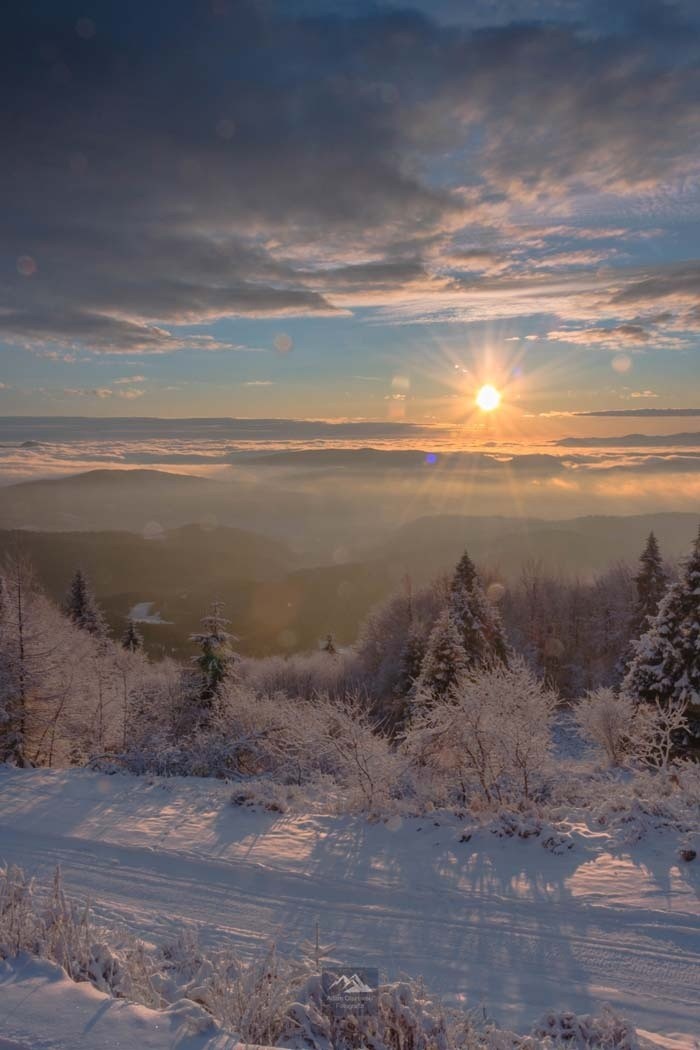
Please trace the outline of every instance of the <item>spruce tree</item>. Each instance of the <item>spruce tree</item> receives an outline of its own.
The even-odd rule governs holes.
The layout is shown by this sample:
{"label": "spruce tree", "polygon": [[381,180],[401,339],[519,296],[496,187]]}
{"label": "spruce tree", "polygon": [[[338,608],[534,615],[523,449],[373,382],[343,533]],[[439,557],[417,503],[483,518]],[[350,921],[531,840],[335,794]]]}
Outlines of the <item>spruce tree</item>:
{"label": "spruce tree", "polygon": [[234,660],[231,644],[233,637],[226,629],[230,621],[223,616],[223,602],[212,602],[211,612],[201,620],[204,631],[190,635],[190,639],[200,647],[200,655],[194,658],[200,673],[199,705],[203,715],[211,711],[225,679],[229,676]]}
{"label": "spruce tree", "polygon": [[122,648],[128,651],[133,652],[139,651],[143,646],[143,637],[137,629],[133,620],[129,618],[127,622],[127,626],[121,640]]}
{"label": "spruce tree", "polygon": [[695,742],[700,745],[700,532],[689,557],[684,564],[680,578],[668,588],[642,637],[634,645],[634,655],[623,683],[623,689],[644,701],[660,702],[663,706],[675,701],[688,704],[688,716]]}
{"label": "spruce tree", "polygon": [[471,590],[478,578],[476,569],[467,551],[465,551],[456,566],[452,580],[451,587],[453,591],[461,587],[467,592]]}
{"label": "spruce tree", "polygon": [[426,643],[425,628],[420,624],[413,622],[410,627],[399,658],[398,674],[393,693],[398,697],[407,697],[412,693],[420,676],[421,668],[426,652]]}
{"label": "spruce tree", "polygon": [[470,663],[462,639],[462,633],[449,607],[440,614],[430,634],[416,687],[416,694],[425,702],[446,696],[461,680],[469,668]]}
{"label": "spruce tree", "polygon": [[658,543],[655,535],[652,531],[648,537],[644,550],[640,557],[640,568],[634,580],[636,586],[637,596],[632,622],[632,634],[637,636],[644,631],[658,610],[659,604],[668,586],[668,578],[663,563]]}
{"label": "spruce tree", "polygon": [[103,613],[95,598],[88,581],[81,569],[77,569],[74,575],[64,602],[64,610],[69,619],[78,627],[97,637],[105,638],[109,633]]}
{"label": "spruce tree", "polygon": [[484,592],[480,578],[467,552],[465,552],[456,568],[450,584],[449,607],[453,618],[461,633],[462,643],[470,665],[476,665],[494,659],[507,663],[507,646],[499,614]]}

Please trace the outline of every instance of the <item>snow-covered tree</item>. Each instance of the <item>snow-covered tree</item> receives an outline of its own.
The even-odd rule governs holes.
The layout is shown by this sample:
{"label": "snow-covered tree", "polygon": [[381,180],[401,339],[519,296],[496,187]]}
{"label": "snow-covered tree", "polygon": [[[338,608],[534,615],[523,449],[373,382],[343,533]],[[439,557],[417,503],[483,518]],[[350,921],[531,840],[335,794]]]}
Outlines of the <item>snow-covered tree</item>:
{"label": "snow-covered tree", "polygon": [[460,632],[463,646],[470,665],[475,665],[491,659],[507,660],[507,646],[498,610],[488,599],[484,591],[481,580],[467,552],[466,551],[458,563],[450,584],[449,606],[452,617]]}
{"label": "snow-covered tree", "polygon": [[634,655],[623,683],[623,688],[638,699],[667,705],[675,701],[687,705],[691,734],[700,742],[700,532],[691,553],[682,568],[680,578],[669,586],[645,632],[634,646]]}
{"label": "snow-covered tree", "polygon": [[371,611],[361,626],[355,649],[357,672],[364,686],[386,715],[395,707],[398,683],[403,674],[404,649],[410,632],[420,632],[425,647],[430,633],[438,617],[445,607],[447,586],[444,579],[438,579],[428,586],[415,591],[408,586]]}
{"label": "snow-covered tree", "polygon": [[400,657],[397,680],[394,689],[396,696],[400,698],[410,697],[414,693],[417,682],[420,676],[421,668],[426,655],[427,641],[427,634],[424,624],[414,621],[410,626]]}
{"label": "snow-covered tree", "polygon": [[196,701],[198,712],[195,721],[201,724],[208,722],[224,682],[230,674],[235,659],[232,647],[233,636],[227,629],[230,621],[223,616],[223,603],[216,601],[212,603],[210,613],[201,620],[203,630],[190,636],[190,640],[198,645],[200,653],[194,660],[199,672],[199,680],[196,691]]}
{"label": "snow-covered tree", "polygon": [[[414,691],[418,704],[430,702],[430,698],[446,695],[460,680],[467,669],[496,661],[507,662],[507,644],[498,611],[487,598],[477,571],[466,551],[459,561],[447,588],[446,606],[436,620],[427,640],[423,645],[424,655]],[[417,654],[422,640],[413,638],[409,652],[401,651],[411,661]]]}
{"label": "snow-covered tree", "polygon": [[76,628],[50,603],[37,584],[30,566],[22,557],[8,558],[3,568],[3,607],[0,628],[0,758],[22,765],[40,762],[52,765],[70,706],[78,707],[83,696],[80,686],[81,667],[89,657],[90,639]]}
{"label": "snow-covered tree", "polygon": [[406,735],[405,748],[421,769],[430,769],[440,779],[451,785],[452,797],[466,804],[472,791],[479,791],[487,803],[522,802],[531,798],[536,778],[540,775],[551,746],[551,723],[557,700],[556,694],[545,687],[521,659],[517,657],[508,665],[498,662],[484,668],[471,670],[445,695],[419,713]]}
{"label": "snow-covered tree", "polygon": [[108,630],[103,613],[95,598],[87,578],[81,569],[77,569],[71,581],[64,603],[64,611],[71,621],[78,627],[95,636],[106,637]]}
{"label": "snow-covered tree", "polygon": [[127,622],[127,626],[122,636],[121,643],[122,648],[133,653],[142,649],[143,645],[143,637],[138,630],[133,620],[130,617]]}
{"label": "snow-covered tree", "polygon": [[469,668],[470,662],[464,647],[462,632],[450,609],[444,610],[438,618],[429,636],[415,691],[418,706],[432,703],[435,699],[447,695],[458,684]]}
{"label": "snow-covered tree", "polygon": [[648,537],[644,550],[640,558],[640,568],[634,579],[637,594],[632,623],[633,634],[637,636],[644,631],[650,620],[656,613],[660,602],[668,586],[668,576],[664,567],[659,546],[655,535],[652,531]]}

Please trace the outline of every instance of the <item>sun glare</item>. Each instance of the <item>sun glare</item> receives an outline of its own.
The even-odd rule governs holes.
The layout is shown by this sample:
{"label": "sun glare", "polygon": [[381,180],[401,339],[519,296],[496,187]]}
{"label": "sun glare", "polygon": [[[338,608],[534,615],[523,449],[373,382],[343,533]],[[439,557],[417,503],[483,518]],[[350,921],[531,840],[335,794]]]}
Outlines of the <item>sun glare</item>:
{"label": "sun glare", "polygon": [[476,404],[483,412],[490,412],[496,409],[500,405],[501,399],[501,394],[492,384],[486,384],[480,388],[476,397]]}

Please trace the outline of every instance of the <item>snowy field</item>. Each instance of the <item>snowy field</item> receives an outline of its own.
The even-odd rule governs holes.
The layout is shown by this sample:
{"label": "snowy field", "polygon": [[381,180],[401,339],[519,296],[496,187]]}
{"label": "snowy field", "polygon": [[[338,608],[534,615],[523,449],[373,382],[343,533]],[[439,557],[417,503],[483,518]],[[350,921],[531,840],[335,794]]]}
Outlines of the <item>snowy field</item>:
{"label": "snowy field", "polygon": [[[44,882],[60,863],[68,894],[92,900],[98,919],[123,925],[148,940],[165,941],[186,926],[196,928],[204,946],[234,945],[245,957],[272,941],[292,955],[320,922],[321,941],[335,944],[331,957],[340,964],[378,966],[387,978],[419,975],[448,1002],[484,1006],[490,1016],[509,1028],[525,1032],[549,1008],[570,1008],[579,1013],[596,1013],[606,1001],[658,1045],[691,1048],[700,1032],[700,916],[697,862],[685,864],[677,856],[677,835],[659,832],[623,849],[607,830],[571,825],[572,848],[558,855],[542,848],[540,839],[499,838],[483,829],[461,843],[462,821],[443,815],[371,824],[365,818],[330,814],[282,815],[230,805],[231,787],[212,780],[151,780],[78,771],[14,770],[4,767],[0,773],[0,861],[17,863]],[[29,1047],[54,1045],[41,1029],[35,1000],[57,995],[60,987],[41,963],[23,969],[6,963],[0,979],[0,1034]],[[107,999],[96,1013],[128,1017],[127,1007]],[[94,1004],[97,992],[72,986],[70,993]],[[192,1050],[226,1045],[202,1039],[181,1045]],[[93,1047],[90,1040],[67,1045]]]}

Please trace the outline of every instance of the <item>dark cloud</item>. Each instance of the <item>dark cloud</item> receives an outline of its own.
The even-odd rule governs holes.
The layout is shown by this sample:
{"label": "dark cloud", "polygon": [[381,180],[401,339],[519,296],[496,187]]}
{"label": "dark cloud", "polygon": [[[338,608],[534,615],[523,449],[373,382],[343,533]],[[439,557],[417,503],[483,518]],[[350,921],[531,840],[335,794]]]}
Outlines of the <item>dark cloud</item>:
{"label": "dark cloud", "polygon": [[[466,222],[504,224],[503,213],[525,202],[577,192],[635,192],[694,171],[700,151],[700,81],[687,5],[620,4],[614,19],[596,4],[498,3],[490,25],[482,3],[479,17],[451,23],[460,6],[445,3],[438,17],[383,5],[303,4],[235,0],[225,5],[176,0],[164,7],[131,0],[96,0],[89,6],[90,33],[75,29],[88,17],[81,4],[29,0],[6,11],[0,43],[3,163],[0,175],[4,269],[0,270],[0,337],[27,345],[53,343],[105,351],[166,352],[183,345],[171,328],[229,316],[322,315],[344,309],[368,293],[380,304],[406,289],[434,291],[440,251]],[[698,267],[660,277],[651,275],[619,290],[616,303],[695,296],[698,290]],[[448,258],[466,271],[493,268],[479,247]],[[598,257],[559,253],[555,266],[594,265]]]}
{"label": "dark cloud", "polygon": [[665,268],[641,279],[632,282],[618,292],[612,299],[612,304],[647,303],[671,299],[696,302],[700,299],[700,262],[694,260],[682,264]]}
{"label": "dark cloud", "polygon": [[700,408],[641,408],[639,409],[612,409],[573,413],[577,416],[622,418],[627,417],[655,418],[676,417],[693,417],[700,416]]}
{"label": "dark cloud", "polygon": [[569,437],[558,440],[554,444],[559,447],[572,448],[590,448],[681,447],[700,447],[700,432],[663,435],[630,434],[621,436],[585,437]]}
{"label": "dark cloud", "polygon": [[602,344],[609,347],[615,347],[627,344],[635,344],[646,343],[653,337],[649,329],[639,323],[623,323],[615,326],[594,328],[555,330],[547,333],[547,339],[574,344],[587,345]]}

